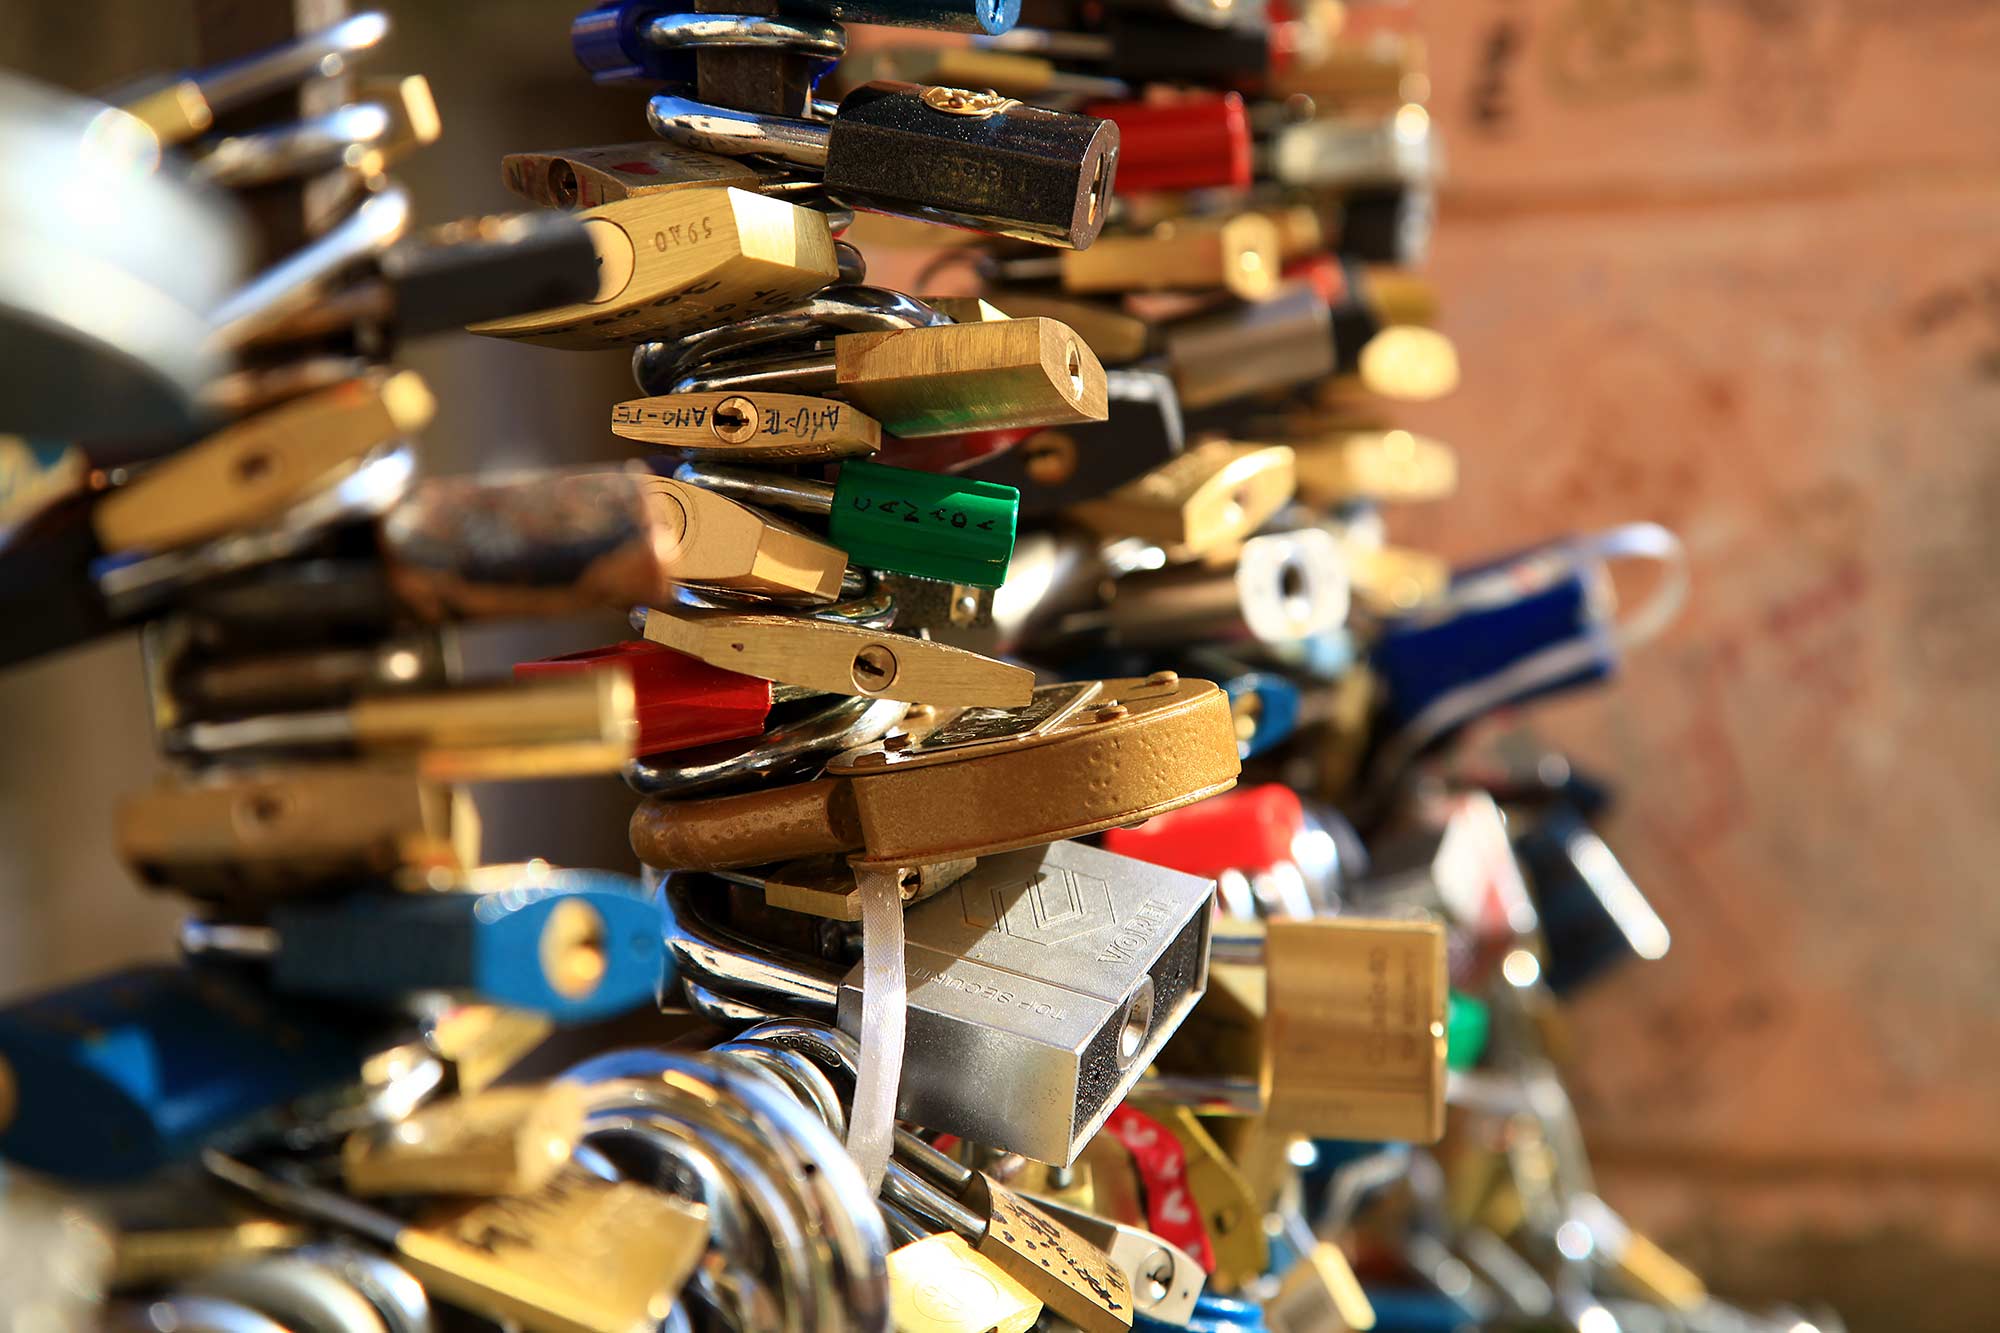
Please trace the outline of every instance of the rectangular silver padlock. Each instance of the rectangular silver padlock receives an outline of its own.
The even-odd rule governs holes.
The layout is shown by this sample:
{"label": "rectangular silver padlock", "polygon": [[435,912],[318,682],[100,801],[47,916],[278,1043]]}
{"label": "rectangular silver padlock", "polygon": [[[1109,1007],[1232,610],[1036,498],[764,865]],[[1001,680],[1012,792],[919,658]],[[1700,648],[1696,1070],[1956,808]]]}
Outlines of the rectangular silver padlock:
{"label": "rectangular silver padlock", "polygon": [[[1072,842],[1059,843],[983,858],[971,873],[935,897],[907,909],[905,921],[909,1013],[898,1117],[1054,1164],[1070,1164],[1206,990],[1213,882]],[[853,1033],[860,1029],[862,969],[857,965],[842,981],[838,1001],[839,1027]]]}

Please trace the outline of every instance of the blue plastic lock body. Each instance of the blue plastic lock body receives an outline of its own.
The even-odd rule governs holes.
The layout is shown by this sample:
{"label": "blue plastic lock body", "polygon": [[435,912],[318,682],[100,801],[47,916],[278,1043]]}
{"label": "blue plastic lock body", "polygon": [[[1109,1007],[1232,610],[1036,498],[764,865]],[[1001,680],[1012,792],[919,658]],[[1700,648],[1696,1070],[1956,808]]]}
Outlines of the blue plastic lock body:
{"label": "blue plastic lock body", "polygon": [[1546,944],[1544,978],[1557,997],[1567,998],[1578,988],[1634,958],[1656,959],[1666,954],[1669,931],[1605,844],[1575,809],[1560,803],[1550,808],[1540,822],[1515,839],[1514,848],[1527,877]]}
{"label": "blue plastic lock body", "polygon": [[[649,33],[656,22],[695,14],[691,7],[652,0],[613,0],[584,10],[571,23],[572,50],[582,67],[599,83],[638,81],[689,84],[695,83],[694,49],[655,41]],[[816,19],[998,35],[1011,30],[1020,18],[1022,0],[800,0],[786,7],[791,13]]]}
{"label": "blue plastic lock body", "polygon": [[1268,672],[1244,672],[1223,682],[1223,688],[1229,699],[1233,715],[1252,722],[1252,729],[1246,740],[1239,725],[1239,757],[1248,759],[1265,753],[1288,739],[1297,730],[1300,708],[1300,692],[1296,684],[1285,676]]}
{"label": "blue plastic lock body", "polygon": [[559,1022],[587,1022],[652,1003],[663,968],[663,949],[657,900],[628,876],[589,870],[525,871],[520,884],[488,892],[354,895],[328,902],[285,904],[270,914],[280,942],[272,961],[272,985],[280,990],[367,1004],[395,1004],[415,992],[443,992],[463,999],[535,1011]]}
{"label": "blue plastic lock body", "polygon": [[0,1157],[59,1177],[100,1182],[128,1180],[190,1155],[218,1133],[297,1098],[353,1082],[375,1045],[370,1026],[350,1015],[286,1003],[236,977],[206,968],[161,966],[128,969],[15,1003],[0,1012]]}
{"label": "blue plastic lock body", "polygon": [[1385,686],[1387,723],[1399,729],[1436,705],[1460,724],[1503,707],[1607,678],[1617,666],[1617,650],[1602,584],[1601,567],[1555,551],[1508,559],[1456,574],[1442,599],[1419,614],[1387,621],[1371,651],[1371,664]]}

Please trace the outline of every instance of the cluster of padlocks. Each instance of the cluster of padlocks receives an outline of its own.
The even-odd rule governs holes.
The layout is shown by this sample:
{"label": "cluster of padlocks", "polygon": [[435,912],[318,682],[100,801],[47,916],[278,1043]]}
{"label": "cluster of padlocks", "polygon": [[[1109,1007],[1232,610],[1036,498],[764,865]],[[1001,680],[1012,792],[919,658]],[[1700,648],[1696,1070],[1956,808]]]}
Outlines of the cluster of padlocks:
{"label": "cluster of padlocks", "polygon": [[[541,210],[418,232],[386,166],[439,131],[422,79],[359,80],[301,120],[268,115],[301,82],[340,88],[387,30],[363,14],[264,53],[91,102],[12,80],[0,87],[0,144],[88,183],[132,226],[102,235],[40,207],[5,210],[8,428],[13,429],[0,660],[13,664],[138,626],[167,781],[121,800],[117,845],[137,880],[190,902],[179,964],[122,970],[0,1009],[0,1307],[17,1330],[107,1327],[162,1333],[896,1329],[899,1333],[1567,1329],[1581,1333],[1811,1330],[1801,1315],[1732,1308],[1598,1198],[1559,1069],[1561,999],[1614,964],[1661,955],[1667,932],[1591,825],[1605,794],[1550,753],[1496,768],[1454,758],[1452,741],[1495,710],[1605,679],[1678,598],[1678,546],[1651,525],[1552,542],[1471,570],[1386,542],[1380,507],[1451,494],[1452,449],[1393,426],[1395,404],[1448,393],[1458,375],[1420,261],[1437,170],[1417,38],[1356,11],[1241,0],[1027,0],[934,0],[877,0],[717,13],[625,0],[580,15],[570,35],[588,77],[626,92],[647,140],[508,156],[504,180]],[[414,450],[435,403],[393,356],[402,339],[459,329],[554,349],[630,348],[640,396],[605,408],[625,452],[560,472],[420,479]],[[593,774],[630,784],[638,871],[484,864],[467,783]],[[456,669],[453,622],[626,613],[636,637],[470,683]],[[1663,564],[1651,603],[1620,618],[1605,565],[1626,556]],[[861,246],[927,254],[910,293],[868,283]],[[40,292],[23,270],[73,282],[90,265],[91,302]],[[312,224],[287,237],[269,218],[310,195]],[[851,58],[839,19],[886,26]]]}

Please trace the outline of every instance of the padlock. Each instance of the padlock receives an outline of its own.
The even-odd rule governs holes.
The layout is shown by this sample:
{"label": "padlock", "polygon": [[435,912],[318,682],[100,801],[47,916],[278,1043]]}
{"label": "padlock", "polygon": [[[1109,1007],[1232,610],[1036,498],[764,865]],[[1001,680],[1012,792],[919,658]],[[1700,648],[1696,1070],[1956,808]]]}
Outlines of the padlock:
{"label": "padlock", "polygon": [[1444,929],[1434,922],[1323,917],[1263,923],[1264,967],[1215,964],[1209,1002],[1191,1015],[1178,1048],[1170,1047],[1161,1067],[1188,1071],[1190,1077],[1141,1084],[1142,1095],[1191,1095],[1200,1109],[1221,1114],[1261,1114],[1274,1132],[1323,1137],[1434,1143],[1443,1133],[1447,996]]}
{"label": "padlock", "polygon": [[895,1333],[1025,1333],[1039,1318],[1044,1304],[985,1255],[978,1254],[958,1233],[946,1232],[902,1245],[887,1258]]}
{"label": "padlock", "polygon": [[1090,1212],[1043,1197],[1023,1193],[1023,1198],[1106,1254],[1125,1276],[1132,1298],[1135,1322],[1141,1317],[1183,1327],[1193,1313],[1207,1275],[1191,1255],[1143,1228],[1102,1218]]}
{"label": "padlock", "polygon": [[[1205,1220],[1196,1207],[1189,1187],[1187,1153],[1168,1127],[1128,1103],[1113,1111],[1102,1132],[1126,1151],[1144,1206],[1144,1222],[1161,1241],[1176,1241],[1188,1248],[1180,1253],[1204,1274],[1214,1271],[1216,1260]],[[1136,1295],[1143,1303],[1148,1290],[1157,1291],[1160,1285],[1178,1288],[1182,1283],[1160,1283],[1157,1271],[1152,1284],[1141,1283],[1129,1269]],[[1197,1276],[1185,1298],[1191,1301],[1205,1279]],[[1147,1312],[1154,1317],[1162,1317],[1157,1310]]]}
{"label": "padlock", "polygon": [[598,261],[590,230],[574,218],[544,212],[471,218],[429,229],[387,247],[361,278],[312,302],[281,308],[238,334],[243,346],[263,349],[284,346],[360,343],[356,326],[367,326],[366,340],[376,344],[462,328],[467,323],[510,316],[592,299],[598,288]]}
{"label": "padlock", "polygon": [[848,403],[799,395],[753,392],[680,393],[625,402],[612,408],[611,429],[618,436],[674,450],[692,457],[744,463],[824,461],[871,455],[881,448],[881,425]]}
{"label": "padlock", "polygon": [[1008,260],[997,264],[1000,281],[1018,283],[1055,278],[1066,292],[1083,295],[1140,292],[1225,291],[1247,302],[1268,299],[1278,283],[1279,263],[1277,231],[1267,219],[1253,212],[1224,218],[1187,217],[1161,222],[1146,232],[1104,234],[1087,250],[1067,251],[1055,258]]}
{"label": "padlock", "polygon": [[752,503],[796,510],[827,518],[829,538],[855,564],[951,583],[994,588],[1004,581],[1014,542],[1019,493],[1012,486],[859,461],[842,464],[833,483],[778,476],[708,463],[683,464],[675,473],[676,479]]}
{"label": "padlock", "polygon": [[234,899],[316,891],[355,878],[406,876],[421,881],[434,873],[460,873],[478,865],[479,820],[468,796],[419,775],[414,766],[322,764],[222,773],[194,785],[163,784],[123,800],[116,815],[119,856],[142,883],[200,896]]}
{"label": "padlock", "polygon": [[992,289],[988,294],[993,304],[1013,318],[1050,318],[1070,328],[1106,366],[1124,366],[1146,357],[1151,341],[1151,325],[1111,303],[1066,297],[1033,288]]}
{"label": "padlock", "polygon": [[724,187],[757,191],[763,179],[755,169],[734,159],[694,151],[655,141],[550,151],[506,154],[501,160],[502,181],[510,191],[542,206],[563,209],[587,209],[627,198],[699,187]]}
{"label": "padlock", "polygon": [[533,1193],[443,1207],[410,1223],[315,1187],[263,1174],[212,1150],[202,1160],[212,1174],[273,1208],[354,1233],[390,1249],[437,1297],[493,1320],[515,1322],[530,1333],[637,1333],[657,1326],[709,1243],[706,1208],[639,1185],[609,1182],[570,1164]]}
{"label": "padlock", "polygon": [[1296,734],[1302,722],[1302,693],[1299,685],[1289,677],[1275,672],[1252,670],[1242,672],[1220,682],[1229,698],[1238,736],[1240,757],[1247,760],[1272,751]]}
{"label": "padlock", "polygon": [[1163,350],[1184,410],[1204,409],[1254,394],[1315,382],[1333,373],[1335,366],[1331,316],[1325,301],[1308,281],[1288,280],[1267,300],[1229,304],[1171,322],[1161,332]]}
{"label": "padlock", "polygon": [[649,755],[762,734],[774,701],[800,697],[795,687],[773,687],[770,681],[715,667],[647,640],[628,640],[605,647],[514,665],[516,679],[598,670],[621,665],[630,672],[634,690],[638,754]]}
{"label": "padlock", "polygon": [[394,694],[357,699],[343,708],[183,723],[167,739],[168,748],[177,752],[241,761],[259,756],[315,754],[408,761],[424,779],[447,782],[572,775],[614,771],[634,754],[637,732],[630,676],[609,670],[581,676],[564,676],[429,694]]}
{"label": "padlock", "polygon": [[682,583],[697,583],[800,602],[830,599],[838,589],[845,561],[837,550],[721,498],[636,470],[627,471],[539,472],[435,479],[421,483],[380,521],[377,533],[385,579],[403,611],[429,622],[505,616],[559,616],[665,599]]}
{"label": "padlock", "polygon": [[1299,495],[1314,506],[1330,507],[1358,499],[1386,502],[1410,502],[1440,499],[1454,493],[1457,483],[1457,459],[1454,450],[1441,442],[1403,430],[1367,431],[1330,432],[1312,439],[1292,438]]}
{"label": "padlock", "polygon": [[1441,165],[1428,111],[1416,103],[1406,103],[1387,114],[1319,118],[1281,127],[1272,137],[1267,150],[1268,169],[1279,182],[1291,186],[1317,188],[1347,188],[1428,182],[1440,174]]}
{"label": "padlock", "polygon": [[0,1013],[0,1153],[25,1167],[68,1178],[107,1181],[129,1179],[194,1152],[202,1143],[262,1112],[309,1094],[356,1082],[371,1051],[381,1044],[380,1025],[319,1008],[277,1004],[261,990],[210,970],[149,966],[109,974],[17,1001]]}
{"label": "padlock", "polygon": [[1103,420],[1107,414],[1103,367],[1082,340],[1057,321],[1037,317],[836,334],[830,352],[784,358],[768,368],[727,362],[714,369],[684,373],[675,359],[649,355],[652,344],[635,353],[635,375],[645,390],[664,395],[766,388],[831,394],[851,401],[895,435],[913,437]]}
{"label": "padlock", "polygon": [[0,642],[0,661],[13,662],[98,637],[127,619],[99,578],[105,564],[148,552],[188,547],[268,519],[353,473],[373,452],[430,421],[435,401],[412,371],[355,378],[226,428],[111,491],[81,490],[41,510],[19,530],[0,559],[0,571],[22,606],[4,617],[7,630]]}
{"label": "padlock", "polygon": [[1227,870],[1256,871],[1292,858],[1294,843],[1305,831],[1304,809],[1297,793],[1283,784],[1267,783],[1239,788],[1199,804],[1160,816],[1138,827],[1107,830],[1103,844],[1108,851],[1213,879]]}
{"label": "padlock", "polygon": [[1387,620],[1371,650],[1371,665],[1385,686],[1385,724],[1390,731],[1372,762],[1382,773],[1401,768],[1420,750],[1490,710],[1607,678],[1617,665],[1621,640],[1629,635],[1612,624],[1613,588],[1604,564],[1608,556],[1640,556],[1660,562],[1665,569],[1650,606],[1634,620],[1652,630],[1664,624],[1679,600],[1684,572],[1678,539],[1655,525],[1635,524],[1525,552],[1457,573],[1443,595],[1410,615]]}
{"label": "padlock", "polygon": [[[651,81],[693,83],[694,66],[687,56],[705,35],[685,33],[680,6],[660,0],[612,0],[582,12],[571,27],[572,48],[579,63],[597,82]],[[809,22],[807,15],[856,23],[993,35],[1007,33],[1021,17],[1019,0],[871,0],[858,4],[806,0],[789,11],[784,40],[795,46],[807,38],[804,49],[820,60],[839,59],[845,44],[837,24]],[[778,46],[769,36],[753,45]]]}
{"label": "padlock", "polygon": [[547,1084],[505,1088],[435,1101],[397,1123],[357,1130],[343,1142],[340,1175],[347,1191],[361,1195],[519,1195],[539,1190],[570,1158],[585,1126],[585,1088],[575,1082],[560,1080]]}
{"label": "padlock", "polygon": [[[1044,104],[1077,97],[1116,97],[1127,91],[1120,81],[1064,69],[1045,58],[987,47],[930,46],[898,46],[856,53],[841,62],[838,73],[844,87],[884,80],[987,90]],[[1121,144],[1121,170],[1125,160]]]}
{"label": "padlock", "polygon": [[1331,244],[1334,253],[1368,263],[1409,267],[1421,266],[1426,260],[1437,214],[1436,187],[1429,182],[1410,182],[1397,185],[1365,187],[1343,190],[1339,196]]}
{"label": "padlock", "polygon": [[1269,1248],[1263,1226],[1264,1209],[1244,1177],[1203,1124],[1187,1107],[1139,1100],[1135,1108],[1175,1140],[1184,1161],[1188,1195],[1202,1221],[1213,1255],[1211,1287],[1223,1293],[1237,1292],[1263,1274],[1269,1265]]}
{"label": "padlock", "polygon": [[1137,537],[1167,550],[1171,558],[1186,560],[1226,547],[1251,535],[1291,499],[1294,491],[1293,453],[1287,446],[1244,445],[1216,439],[1194,447],[1142,477],[1100,498],[1075,507],[1069,516],[1102,534]]}
{"label": "padlock", "polygon": [[107,552],[186,546],[272,516],[355,464],[382,443],[418,432],[431,420],[436,402],[420,377],[406,370],[392,374],[377,373],[273,409],[222,431],[149,470],[134,484],[105,493],[90,518],[100,550]]}
{"label": "padlock", "polygon": [[[1260,16],[1229,14],[1223,23],[1193,20],[1188,12],[1200,7],[1162,11],[1128,6],[1107,6],[1092,56],[1104,62],[1104,73],[1136,85],[1159,83],[1196,86],[1252,88],[1262,83],[1273,61],[1271,37]],[[1064,49],[1086,50],[1084,41],[1064,41]]]}
{"label": "padlock", "polygon": [[1075,682],[1041,687],[1024,709],[969,708],[913,743],[879,744],[843,754],[814,782],[701,802],[643,801],[631,820],[632,846],[646,864],[679,869],[718,869],[825,853],[850,852],[858,865],[897,867],[973,857],[1070,838],[1133,822],[1229,789],[1239,769],[1225,696],[1212,684],[1160,673],[1144,679]]}
{"label": "padlock", "polygon": [[[832,920],[861,921],[860,889],[853,871],[841,858],[821,855],[761,868],[717,871],[719,878],[761,891],[767,906]],[[906,905],[931,898],[970,874],[977,864],[972,858],[915,866],[898,880],[899,895]]]}
{"label": "padlock", "polygon": [[1413,33],[1378,28],[1371,31],[1339,34],[1274,72],[1273,90],[1285,94],[1302,93],[1319,101],[1344,106],[1359,102],[1423,102],[1429,84],[1425,40]]}
{"label": "padlock", "polygon": [[647,477],[641,482],[669,540],[663,563],[676,583],[748,593],[785,601],[830,602],[837,599],[848,560],[840,549],[771,520],[711,489],[663,477]]}
{"label": "padlock", "polygon": [[[980,858],[977,866],[905,909],[905,959],[910,980],[905,1055],[898,1091],[898,1115],[1061,1166],[1071,1163],[1201,994],[1207,949],[1208,881],[1153,868],[1071,842]],[[737,1006],[743,1015],[784,1012],[860,1029],[863,975],[753,942],[708,918],[715,890],[676,876],[668,885],[668,941],[698,1012]],[[969,1085],[953,1052],[976,1046],[1000,1080]]]}
{"label": "padlock", "polygon": [[241,716],[265,711],[337,706],[362,695],[441,689],[447,685],[452,657],[434,635],[403,634],[363,647],[327,647],[288,652],[245,654],[169,644],[169,636],[155,633],[182,621],[149,625],[148,668],[164,709],[156,703],[154,722],[157,731],[166,732],[183,720]]}
{"label": "padlock", "polygon": [[729,187],[688,189],[616,200],[578,213],[597,248],[599,287],[592,300],[467,326],[470,332],[553,347],[580,349],[616,346],[702,329],[726,316],[741,317],[789,308],[838,278],[833,241],[824,215],[781,200]]}
{"label": "padlock", "polygon": [[1130,575],[1117,581],[1103,610],[1071,617],[1063,624],[1074,631],[1101,626],[1118,645],[1137,647],[1213,642],[1255,646],[1281,657],[1297,656],[1302,644],[1341,625],[1349,609],[1348,575],[1336,541],[1319,528],[1253,536],[1242,544],[1233,567],[1214,571],[1192,564]]}
{"label": "padlock", "polygon": [[191,921],[183,930],[183,946],[193,954],[256,960],[264,967],[272,989],[365,1006],[394,1006],[428,995],[534,1011],[560,1022],[587,1022],[630,1010],[652,999],[662,970],[655,903],[634,881],[611,873],[528,866],[484,868],[465,879],[460,890],[402,894],[352,892],[324,901],[273,904],[261,927]]}
{"label": "padlock", "polygon": [[1171,380],[1154,370],[1131,369],[1106,371],[1108,417],[1103,421],[1037,432],[1009,450],[989,455],[954,471],[954,475],[1018,488],[1019,516],[1025,519],[1046,519],[1085,501],[1098,499],[1174,460],[1182,450],[1183,433],[1178,401]]}
{"label": "padlock", "polygon": [[848,91],[831,120],[818,122],[748,113],[661,93],[649,101],[647,115],[654,132],[672,142],[707,152],[772,157],[818,170],[830,198],[850,206],[948,224],[1070,249],[1086,248],[1096,239],[1108,213],[1118,152],[1118,129],[1110,122],[1032,107],[997,94],[883,81]]}
{"label": "padlock", "polygon": [[1087,112],[1117,124],[1120,132],[1118,193],[1212,189],[1246,189],[1251,182],[1252,156],[1249,120],[1239,93],[1191,94],[1171,101],[1099,102],[1087,104]]}
{"label": "padlock", "polygon": [[918,1140],[899,1138],[898,1156],[929,1178],[951,1201],[970,1211],[973,1247],[1045,1304],[1049,1312],[1072,1323],[1084,1333],[1115,1333],[1133,1326],[1133,1297],[1124,1274],[1106,1254],[1035,1205],[981,1172],[970,1171]]}
{"label": "padlock", "polygon": [[649,610],[644,631],[646,638],[720,668],[810,690],[896,700],[914,704],[1016,706],[1031,698],[1034,672],[944,644],[825,619],[684,607]]}
{"label": "padlock", "polygon": [[1375,1313],[1343,1250],[1329,1241],[1319,1241],[1287,1270],[1274,1294],[1264,1302],[1264,1314],[1271,1333],[1347,1333],[1375,1328]]}

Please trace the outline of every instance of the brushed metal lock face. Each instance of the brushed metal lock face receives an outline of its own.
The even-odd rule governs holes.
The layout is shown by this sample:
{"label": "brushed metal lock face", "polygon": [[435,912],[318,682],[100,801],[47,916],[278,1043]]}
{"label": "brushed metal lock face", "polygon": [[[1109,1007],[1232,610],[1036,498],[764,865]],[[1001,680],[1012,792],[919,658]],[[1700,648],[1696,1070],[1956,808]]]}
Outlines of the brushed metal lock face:
{"label": "brushed metal lock face", "polygon": [[[939,895],[907,910],[905,918],[909,1013],[898,1116],[1051,1163],[1069,1164],[1206,990],[1211,882],[1068,841],[982,858],[973,872]],[[840,1027],[858,1031],[862,976],[858,965],[843,981],[839,998]]]}

